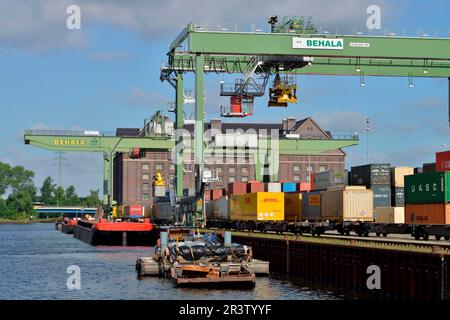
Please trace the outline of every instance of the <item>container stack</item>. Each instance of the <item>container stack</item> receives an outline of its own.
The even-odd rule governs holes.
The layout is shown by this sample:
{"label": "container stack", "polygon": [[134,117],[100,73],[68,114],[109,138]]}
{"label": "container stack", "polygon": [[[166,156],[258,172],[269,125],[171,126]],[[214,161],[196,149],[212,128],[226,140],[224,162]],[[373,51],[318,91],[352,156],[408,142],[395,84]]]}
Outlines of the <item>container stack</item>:
{"label": "container stack", "polygon": [[302,217],[302,198],[303,194],[301,193],[284,193],[284,203],[285,219],[289,221],[301,221]]}
{"label": "container stack", "polygon": [[282,185],[282,192],[296,192],[297,190],[297,184],[294,182],[283,182]]}
{"label": "container stack", "polygon": [[319,221],[321,218],[321,209],[322,195],[322,191],[313,191],[311,192],[306,192],[302,194],[302,217],[304,220],[315,221]]}
{"label": "container stack", "polygon": [[450,172],[431,172],[405,176],[405,222],[409,224],[450,224],[450,195]]}
{"label": "container stack", "polygon": [[264,191],[267,192],[280,192],[282,191],[281,184],[282,183],[270,182],[264,184]]}
{"label": "container stack", "polygon": [[424,163],[423,166],[423,173],[437,172],[436,171],[436,163]]}
{"label": "container stack", "polygon": [[373,207],[391,207],[391,175],[390,164],[370,164],[368,165],[357,166],[351,168],[351,182],[352,186],[365,186],[373,191]]}
{"label": "container stack", "polygon": [[343,187],[347,185],[348,181],[348,175],[347,171],[336,171],[328,170],[326,171],[321,171],[314,174],[314,188],[313,190],[317,191],[321,190],[325,190],[329,188]]}

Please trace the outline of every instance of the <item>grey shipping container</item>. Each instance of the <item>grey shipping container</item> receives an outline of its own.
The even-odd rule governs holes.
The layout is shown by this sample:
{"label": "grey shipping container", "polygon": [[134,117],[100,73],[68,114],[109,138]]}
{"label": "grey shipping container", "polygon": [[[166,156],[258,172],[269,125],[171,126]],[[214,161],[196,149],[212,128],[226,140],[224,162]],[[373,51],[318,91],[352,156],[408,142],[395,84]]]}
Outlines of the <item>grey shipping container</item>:
{"label": "grey shipping container", "polygon": [[436,172],[436,163],[424,163],[423,166],[423,173]]}
{"label": "grey shipping container", "polygon": [[351,168],[351,183],[356,186],[358,185],[365,186],[369,188],[372,185],[391,185],[391,175],[390,164],[371,164],[367,165],[357,166]]}
{"label": "grey shipping container", "polygon": [[390,185],[372,185],[371,188],[373,192],[374,209],[376,207],[387,207],[391,206],[391,189]]}
{"label": "grey shipping container", "polygon": [[302,193],[302,216],[304,220],[308,220],[312,221],[316,220],[320,220],[321,216],[322,191],[314,191],[312,192],[308,192]]}
{"label": "grey shipping container", "polygon": [[324,190],[331,187],[346,186],[348,182],[348,175],[347,171],[336,171],[328,170],[326,171],[316,172],[314,176],[314,190]]}
{"label": "grey shipping container", "polygon": [[403,207],[404,205],[404,188],[398,187],[394,188],[394,186],[391,190],[391,203],[393,207]]}

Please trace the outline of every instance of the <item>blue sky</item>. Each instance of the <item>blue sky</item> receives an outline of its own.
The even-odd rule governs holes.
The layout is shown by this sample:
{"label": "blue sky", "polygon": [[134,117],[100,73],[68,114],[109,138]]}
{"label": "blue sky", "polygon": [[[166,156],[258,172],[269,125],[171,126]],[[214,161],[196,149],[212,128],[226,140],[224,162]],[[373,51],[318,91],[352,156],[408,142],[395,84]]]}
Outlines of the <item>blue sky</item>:
{"label": "blue sky", "polygon": [[[36,184],[40,185],[44,177],[49,175],[57,179],[56,155],[52,152],[24,145],[22,136],[25,129],[85,129],[113,131],[118,127],[141,127],[144,119],[160,109],[166,111],[168,102],[174,99],[172,86],[159,82],[159,71],[169,44],[190,20],[207,24],[236,23],[265,25],[267,17],[275,13],[312,15],[317,23],[332,25],[364,25],[367,15],[365,10],[369,4],[379,4],[382,9],[382,27],[399,33],[403,28],[410,32],[420,29],[430,34],[435,30],[450,32],[449,17],[450,1],[291,1],[267,2],[251,0],[249,5],[256,9],[236,13],[237,0],[223,2],[201,1],[108,1],[20,1],[0,0],[0,107],[2,111],[0,133],[0,161],[6,161],[14,165],[23,165],[36,172]],[[408,88],[408,78],[366,78],[367,87],[359,87],[359,77],[302,76],[297,78],[298,84],[299,103],[281,111],[266,108],[266,98],[260,98],[255,104],[255,116],[244,121],[263,122],[277,122],[288,116],[295,116],[298,120],[311,115],[326,129],[336,133],[361,133],[361,144],[348,149],[347,167],[365,162],[366,145],[364,136],[364,118],[369,117],[372,123],[369,147],[371,161],[414,166],[434,161],[434,152],[443,150],[442,143],[450,146],[447,108],[448,104],[447,79],[414,79],[415,88]],[[99,154],[67,153],[65,157],[62,182],[64,186],[73,184],[82,196],[92,189],[101,189],[102,161]],[[207,118],[219,117],[219,105],[227,102],[218,96],[219,77],[207,75]],[[80,5],[82,16],[82,30],[67,30],[65,8],[72,3]],[[191,75],[185,87],[193,89]],[[193,110],[188,107],[186,111],[189,115]]]}

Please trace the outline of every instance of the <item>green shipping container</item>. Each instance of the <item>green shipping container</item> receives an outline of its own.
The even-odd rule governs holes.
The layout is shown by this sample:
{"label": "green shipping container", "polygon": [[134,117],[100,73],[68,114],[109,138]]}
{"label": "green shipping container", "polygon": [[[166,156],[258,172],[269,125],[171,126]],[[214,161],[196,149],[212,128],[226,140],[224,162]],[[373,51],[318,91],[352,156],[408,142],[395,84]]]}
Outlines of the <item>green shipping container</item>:
{"label": "green shipping container", "polygon": [[405,204],[423,204],[442,203],[446,203],[450,201],[450,172],[433,172],[429,173],[423,173],[405,176]]}

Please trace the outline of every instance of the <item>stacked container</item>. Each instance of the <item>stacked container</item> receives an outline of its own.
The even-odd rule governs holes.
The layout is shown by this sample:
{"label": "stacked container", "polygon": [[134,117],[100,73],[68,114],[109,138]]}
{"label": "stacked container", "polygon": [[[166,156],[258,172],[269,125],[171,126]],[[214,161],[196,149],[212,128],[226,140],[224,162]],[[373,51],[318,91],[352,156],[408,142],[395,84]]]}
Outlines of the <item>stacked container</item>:
{"label": "stacked container", "polygon": [[353,167],[351,169],[351,182],[353,186],[365,186],[373,191],[373,207],[387,207],[391,206],[391,175],[390,164],[371,164],[367,165]]}
{"label": "stacked container", "polygon": [[215,189],[211,190],[211,200],[217,200],[221,198],[223,194],[223,190],[221,189]]}
{"label": "stacked container", "polygon": [[391,184],[392,188],[391,193],[391,202],[393,207],[404,207],[404,185],[405,187],[404,180],[406,175],[410,175],[414,174],[414,168],[410,167],[396,167],[391,169]]}
{"label": "stacked container", "polygon": [[243,182],[232,182],[228,184],[228,194],[231,195],[238,195],[247,193],[247,183]]}
{"label": "stacked container", "polygon": [[342,187],[347,185],[348,175],[347,171],[336,171],[328,170],[326,171],[316,172],[314,178],[314,190],[326,190],[327,188]]}
{"label": "stacked container", "polygon": [[301,183],[297,183],[297,192],[310,192],[311,190],[311,184],[307,182],[299,182]]}
{"label": "stacked container", "polygon": [[124,216],[127,217],[142,218],[144,215],[144,207],[141,205],[128,205],[124,207]]}
{"label": "stacked container", "polygon": [[322,192],[322,220],[339,221],[364,221],[369,222],[373,221],[373,191],[362,186],[348,186],[344,187],[330,188]]}
{"label": "stacked container", "polygon": [[379,208],[375,208],[375,222],[378,223],[383,223],[390,224],[388,223],[403,224],[405,221],[405,208],[403,207],[377,207]]}
{"label": "stacked container", "polygon": [[296,192],[297,190],[297,186],[295,182],[283,182],[282,185],[282,192]]}
{"label": "stacked container", "polygon": [[450,200],[450,172],[432,172],[413,175],[405,176],[405,222],[413,224],[450,224],[450,205],[448,204]]}
{"label": "stacked container", "polygon": [[264,192],[264,184],[263,182],[255,181],[251,181],[247,183],[247,193]]}
{"label": "stacked container", "polygon": [[423,173],[437,172],[436,171],[436,163],[424,163],[423,166]]}
{"label": "stacked container", "polygon": [[436,168],[435,168],[437,172],[441,172],[450,171],[450,151],[446,151],[444,152],[437,152],[436,155]]}
{"label": "stacked container", "polygon": [[264,191],[267,192],[280,192],[282,191],[281,184],[282,183],[278,183],[270,182],[264,184]]}

